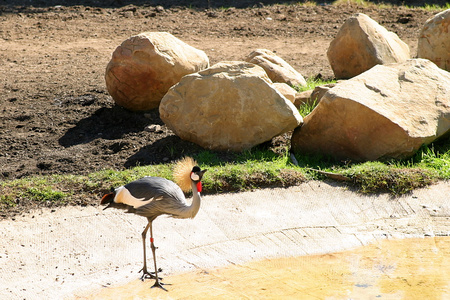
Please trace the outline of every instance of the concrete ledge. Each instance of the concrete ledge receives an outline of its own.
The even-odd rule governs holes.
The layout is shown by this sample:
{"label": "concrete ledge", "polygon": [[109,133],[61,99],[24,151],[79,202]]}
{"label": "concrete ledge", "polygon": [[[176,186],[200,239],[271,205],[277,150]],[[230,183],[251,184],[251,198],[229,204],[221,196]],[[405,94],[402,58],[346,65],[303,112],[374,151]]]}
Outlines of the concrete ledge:
{"label": "concrete ledge", "polygon": [[[243,193],[204,196],[199,214],[192,220],[180,220],[161,217],[154,222],[155,244],[159,247],[157,251],[158,266],[164,270],[161,276],[198,269],[220,267],[231,263],[240,264],[256,259],[317,254],[338,251],[364,245],[379,239],[450,235],[450,182],[443,182],[395,199],[386,194],[366,196],[351,191],[344,186],[320,182],[309,182],[299,186],[283,189],[267,189]],[[139,277],[138,271],[142,266],[142,243],[140,234],[146,224],[145,218],[113,210],[102,211],[100,207],[64,207],[53,212],[49,210],[35,211],[26,216],[0,222],[2,237],[0,244],[0,299],[60,299],[78,295],[105,286],[125,283]],[[151,267],[151,254],[148,258]]]}

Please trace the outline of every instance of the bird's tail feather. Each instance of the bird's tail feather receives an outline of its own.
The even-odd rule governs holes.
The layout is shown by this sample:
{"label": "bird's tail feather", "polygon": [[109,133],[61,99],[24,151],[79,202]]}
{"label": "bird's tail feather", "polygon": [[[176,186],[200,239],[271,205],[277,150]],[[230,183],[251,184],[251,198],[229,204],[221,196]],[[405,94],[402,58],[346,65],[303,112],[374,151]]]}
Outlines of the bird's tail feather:
{"label": "bird's tail feather", "polygon": [[110,192],[112,193],[105,194],[102,198],[100,202],[101,205],[104,205],[112,203],[114,200],[115,194],[114,192]]}
{"label": "bird's tail feather", "polygon": [[112,207],[114,208],[128,210],[128,212],[134,212],[132,207],[126,204],[122,203],[118,203],[114,202],[115,196],[116,196],[116,192],[114,190],[113,192],[106,194],[103,196],[100,202],[101,205],[108,205],[102,210],[105,210]]}

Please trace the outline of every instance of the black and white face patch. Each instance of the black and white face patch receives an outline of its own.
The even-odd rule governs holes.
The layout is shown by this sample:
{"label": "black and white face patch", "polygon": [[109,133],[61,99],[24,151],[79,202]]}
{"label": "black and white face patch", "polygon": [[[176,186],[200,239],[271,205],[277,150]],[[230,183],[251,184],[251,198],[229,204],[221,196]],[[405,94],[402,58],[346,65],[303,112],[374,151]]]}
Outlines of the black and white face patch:
{"label": "black and white face patch", "polygon": [[197,174],[193,172],[191,172],[191,180],[195,181],[199,181],[200,180],[200,176]]}

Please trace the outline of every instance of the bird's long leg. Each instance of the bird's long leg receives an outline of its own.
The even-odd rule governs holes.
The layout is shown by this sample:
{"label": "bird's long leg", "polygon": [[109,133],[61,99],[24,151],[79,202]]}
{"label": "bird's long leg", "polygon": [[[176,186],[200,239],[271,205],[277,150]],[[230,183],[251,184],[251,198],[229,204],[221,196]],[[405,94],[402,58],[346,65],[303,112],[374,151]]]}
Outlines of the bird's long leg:
{"label": "bird's long leg", "polygon": [[147,271],[146,256],[146,244],[145,239],[146,241],[146,235],[151,225],[151,224],[150,220],[149,222],[142,233],[143,247],[143,258],[144,256],[143,263],[143,268],[138,272],[142,271],[143,273],[142,277],[141,275],[141,280],[143,281],[146,279],[154,279],[155,277],[156,276],[152,274]]}
{"label": "bird's long leg", "polygon": [[155,284],[151,288],[158,287],[166,291],[168,290],[166,289],[162,286],[164,284],[159,281],[158,272],[156,261],[156,257],[155,252],[156,248],[154,244],[153,234],[152,229],[152,223],[151,221],[149,222],[150,226],[150,232],[151,236],[150,239],[151,247],[153,255],[154,266],[155,270]]}

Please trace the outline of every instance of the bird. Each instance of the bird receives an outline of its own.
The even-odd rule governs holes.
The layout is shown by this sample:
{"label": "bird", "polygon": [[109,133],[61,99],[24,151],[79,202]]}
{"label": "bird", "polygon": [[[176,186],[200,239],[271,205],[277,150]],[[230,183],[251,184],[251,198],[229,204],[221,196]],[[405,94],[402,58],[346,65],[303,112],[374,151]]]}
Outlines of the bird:
{"label": "bird", "polygon": [[[199,210],[201,202],[202,183],[201,181],[204,174],[207,170],[201,170],[195,161],[190,157],[185,157],[177,162],[173,171],[173,176],[176,183],[166,178],[147,176],[131,182],[117,188],[112,188],[110,193],[103,195],[100,202],[101,205],[108,205],[103,209],[112,208],[122,209],[129,213],[133,213],[147,218],[148,223],[142,233],[143,249],[143,268],[138,272],[143,271],[141,279],[143,281],[148,278],[155,279],[155,283],[152,288],[157,287],[167,291],[164,287],[158,276],[158,272],[156,260],[154,240],[152,227],[152,223],[159,215],[167,215],[170,217],[183,219],[195,217]],[[146,236],[149,229],[150,231],[150,243],[153,256],[154,267],[155,271],[150,273],[147,269],[146,256]],[[188,192],[192,189],[192,201],[190,205],[187,204],[184,192]]]}

